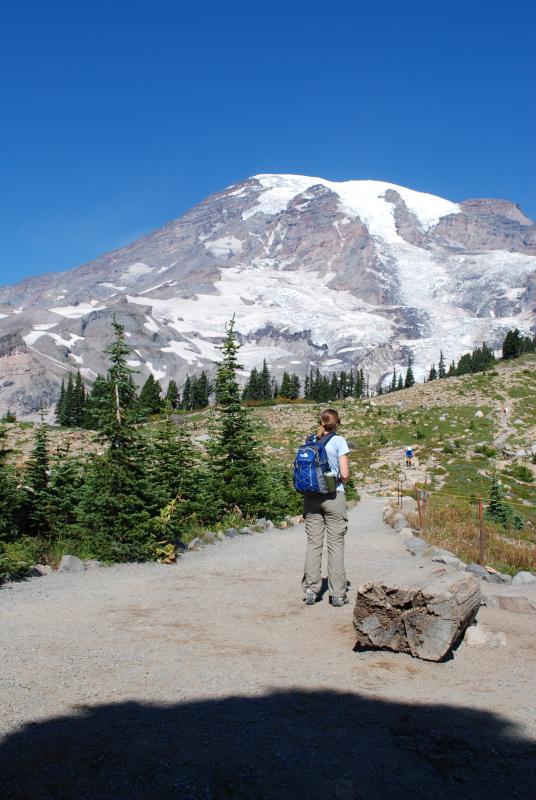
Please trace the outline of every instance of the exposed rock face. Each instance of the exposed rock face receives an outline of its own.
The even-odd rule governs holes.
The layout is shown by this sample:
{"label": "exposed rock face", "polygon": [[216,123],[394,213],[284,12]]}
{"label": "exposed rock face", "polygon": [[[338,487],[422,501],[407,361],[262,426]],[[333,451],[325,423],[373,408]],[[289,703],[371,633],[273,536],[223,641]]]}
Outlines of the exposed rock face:
{"label": "exposed rock face", "polygon": [[124,323],[132,350],[130,360],[139,384],[151,373],[165,385],[172,376],[181,384],[187,373],[215,367],[226,321],[235,313],[242,346],[241,359],[247,371],[266,357],[276,374],[287,368],[303,375],[313,366],[324,370],[363,367],[372,385],[394,368],[403,369],[411,352],[418,377],[443,350],[449,361],[484,340],[497,346],[507,329],[515,325],[528,332],[536,321],[536,227],[515,204],[499,200],[469,200],[459,204],[394,185],[372,181],[335,182],[301,176],[260,175],[217,193],[178,219],[124,247],[68,272],[46,274],[0,290],[0,414],[8,407],[25,416],[54,401],[62,378],[79,367],[88,383],[108,366],[102,352],[110,340],[112,315]]}

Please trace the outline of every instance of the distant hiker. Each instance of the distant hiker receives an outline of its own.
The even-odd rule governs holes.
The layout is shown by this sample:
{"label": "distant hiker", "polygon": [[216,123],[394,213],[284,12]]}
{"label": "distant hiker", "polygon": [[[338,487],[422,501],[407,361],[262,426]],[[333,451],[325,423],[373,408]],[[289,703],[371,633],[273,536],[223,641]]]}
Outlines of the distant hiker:
{"label": "distant hiker", "polygon": [[412,467],[413,451],[412,447],[411,446],[407,446],[405,450],[405,461],[406,467]]}
{"label": "distant hiker", "polygon": [[344,564],[344,538],[347,531],[348,517],[344,486],[349,479],[348,446],[346,440],[335,431],[341,422],[338,412],[334,409],[325,409],[320,416],[318,429],[297,452],[295,462],[294,487],[304,495],[304,515],[307,540],[304,575],[302,583],[306,605],[313,605],[319,597],[322,586],[321,567],[324,539],[327,538],[328,568],[328,587],[332,606],[341,607],[348,602],[346,595],[348,585]]}

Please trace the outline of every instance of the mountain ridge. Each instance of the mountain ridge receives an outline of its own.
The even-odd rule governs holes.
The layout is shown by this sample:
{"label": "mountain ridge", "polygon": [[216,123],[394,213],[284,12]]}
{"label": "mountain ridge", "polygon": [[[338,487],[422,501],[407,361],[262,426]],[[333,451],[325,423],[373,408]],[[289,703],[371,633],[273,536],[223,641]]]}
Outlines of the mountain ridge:
{"label": "mountain ridge", "polygon": [[[109,322],[114,314],[127,323],[128,340],[133,349],[132,363],[142,382],[150,372],[165,384],[172,377],[181,382],[187,373],[211,367],[217,359],[225,322],[235,313],[246,371],[267,358],[277,374],[287,367],[302,375],[314,366],[326,370],[365,366],[373,382],[414,356],[417,377],[422,375],[443,348],[447,359],[455,358],[483,340],[496,347],[507,329],[516,326],[528,333],[536,323],[536,226],[514,202],[484,198],[455,202],[381,181],[330,181],[316,177],[265,174],[246,179],[208,197],[178,218],[128,244],[65,272],[49,272],[0,289],[0,336],[18,330],[36,363],[48,366],[48,379],[59,384],[62,374],[80,368],[87,382],[107,368],[101,352],[109,337]],[[39,385],[12,388],[0,358],[0,411],[12,404],[27,414],[42,404]]]}

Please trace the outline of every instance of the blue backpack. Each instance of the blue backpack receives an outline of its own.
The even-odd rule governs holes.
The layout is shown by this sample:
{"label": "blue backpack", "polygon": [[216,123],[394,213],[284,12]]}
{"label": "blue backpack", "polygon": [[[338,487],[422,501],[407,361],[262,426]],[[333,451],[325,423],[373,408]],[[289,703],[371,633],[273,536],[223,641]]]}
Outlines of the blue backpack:
{"label": "blue backpack", "polygon": [[297,450],[294,462],[294,489],[303,494],[329,494],[324,473],[329,472],[330,468],[325,448],[328,441],[336,434],[332,432],[319,439],[314,434],[308,437],[305,443]]}

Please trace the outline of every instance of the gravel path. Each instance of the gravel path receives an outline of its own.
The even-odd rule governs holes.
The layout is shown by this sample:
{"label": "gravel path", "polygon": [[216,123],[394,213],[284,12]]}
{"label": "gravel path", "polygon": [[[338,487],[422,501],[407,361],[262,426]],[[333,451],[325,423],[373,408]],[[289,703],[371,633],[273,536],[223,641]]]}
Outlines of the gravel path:
{"label": "gravel path", "polygon": [[[478,623],[490,631],[506,631],[507,647],[461,645],[445,664],[428,663],[390,652],[353,652],[352,604],[336,610],[325,599],[312,608],[302,604],[300,582],[304,550],[303,525],[287,530],[231,539],[185,555],[177,565],[124,565],[77,574],[56,574],[0,588],[0,642],[2,665],[0,680],[0,774],[7,800],[25,798],[281,798],[329,793],[335,798],[428,798],[433,790],[440,797],[534,797],[536,617],[482,607]],[[351,510],[347,548],[347,570],[353,585],[419,569],[419,562],[407,555],[402,542],[381,520],[382,499],[370,497]]]}

